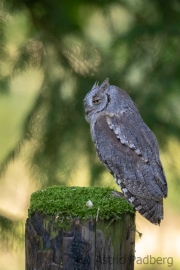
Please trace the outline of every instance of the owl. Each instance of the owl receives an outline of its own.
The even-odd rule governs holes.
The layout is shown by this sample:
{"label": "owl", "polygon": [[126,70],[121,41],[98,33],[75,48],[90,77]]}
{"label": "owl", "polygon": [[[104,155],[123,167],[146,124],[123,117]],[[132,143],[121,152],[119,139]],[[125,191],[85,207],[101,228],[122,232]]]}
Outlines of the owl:
{"label": "owl", "polygon": [[108,77],[99,87],[96,82],[89,93],[88,92],[84,100],[85,113],[87,122],[90,124],[90,129],[93,142],[94,142],[97,154],[100,160],[107,168],[114,177],[117,184],[121,189],[126,199],[141,215],[154,224],[159,224],[163,218],[163,198],[167,198],[167,183],[161,162],[159,156],[158,144],[155,136],[142,119],[135,104],[126,92],[115,86],[109,84]]}

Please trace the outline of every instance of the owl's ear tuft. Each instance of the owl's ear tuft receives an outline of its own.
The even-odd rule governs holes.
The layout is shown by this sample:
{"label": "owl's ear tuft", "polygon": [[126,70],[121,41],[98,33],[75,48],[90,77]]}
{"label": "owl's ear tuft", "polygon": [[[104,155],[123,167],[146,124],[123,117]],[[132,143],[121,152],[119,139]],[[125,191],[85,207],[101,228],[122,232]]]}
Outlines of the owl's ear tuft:
{"label": "owl's ear tuft", "polygon": [[109,87],[109,78],[106,78],[100,86],[101,90],[104,91]]}
{"label": "owl's ear tuft", "polygon": [[92,88],[93,89],[97,88],[95,87],[100,87],[98,85],[98,81],[97,83],[96,81]]}

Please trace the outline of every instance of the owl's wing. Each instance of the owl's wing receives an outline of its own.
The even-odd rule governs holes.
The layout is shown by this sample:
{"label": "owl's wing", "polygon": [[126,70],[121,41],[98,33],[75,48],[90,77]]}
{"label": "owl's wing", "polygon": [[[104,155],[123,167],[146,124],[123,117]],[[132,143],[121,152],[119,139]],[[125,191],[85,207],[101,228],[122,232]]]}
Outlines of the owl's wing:
{"label": "owl's wing", "polygon": [[145,124],[140,116],[132,118],[125,115],[107,114],[104,113],[99,115],[95,124],[94,125],[94,139],[97,152],[101,161],[103,162],[118,181],[118,184],[129,191],[133,194],[141,197],[154,199],[158,201],[167,196],[167,184],[159,157],[157,142],[155,137],[150,129]]}

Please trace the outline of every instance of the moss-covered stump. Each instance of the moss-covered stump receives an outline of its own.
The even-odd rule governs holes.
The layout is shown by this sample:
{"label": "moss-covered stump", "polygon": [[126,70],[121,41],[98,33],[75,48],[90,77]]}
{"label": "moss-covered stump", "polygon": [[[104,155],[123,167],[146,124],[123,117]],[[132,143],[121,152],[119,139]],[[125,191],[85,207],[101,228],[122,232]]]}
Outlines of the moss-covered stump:
{"label": "moss-covered stump", "polygon": [[26,234],[25,238],[26,258],[26,270],[57,270],[61,269],[66,270],[115,270],[126,269],[130,270],[134,269],[135,222],[134,224],[135,214],[133,209],[123,198],[119,198],[112,196],[112,189],[108,188],[93,187],[89,188],[74,187],[54,186],[46,189],[38,191],[32,194],[29,212],[29,216],[26,222]]}

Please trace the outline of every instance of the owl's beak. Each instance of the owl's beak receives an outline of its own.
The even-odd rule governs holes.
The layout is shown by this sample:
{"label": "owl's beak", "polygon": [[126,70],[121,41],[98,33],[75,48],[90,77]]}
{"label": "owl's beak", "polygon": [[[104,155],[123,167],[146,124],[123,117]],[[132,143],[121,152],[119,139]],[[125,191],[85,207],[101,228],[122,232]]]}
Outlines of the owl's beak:
{"label": "owl's beak", "polygon": [[93,109],[89,106],[88,105],[86,99],[83,100],[85,110],[85,114],[88,115],[92,110]]}
{"label": "owl's beak", "polygon": [[85,114],[87,115],[93,110],[90,106],[86,106],[85,109]]}
{"label": "owl's beak", "polygon": [[84,105],[84,107],[87,106],[86,97],[83,101]]}

